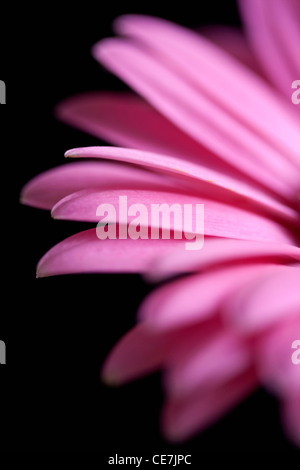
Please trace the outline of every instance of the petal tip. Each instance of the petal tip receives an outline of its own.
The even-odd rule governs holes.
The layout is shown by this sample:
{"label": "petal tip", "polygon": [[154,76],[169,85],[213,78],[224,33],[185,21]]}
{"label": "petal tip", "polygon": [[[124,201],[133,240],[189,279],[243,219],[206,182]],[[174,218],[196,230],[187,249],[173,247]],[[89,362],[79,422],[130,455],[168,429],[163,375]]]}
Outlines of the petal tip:
{"label": "petal tip", "polygon": [[127,27],[128,23],[130,26],[130,20],[138,15],[130,14],[125,14],[120,16],[119,16],[114,20],[112,25],[113,29],[114,32],[118,34],[126,34],[127,32]]}
{"label": "petal tip", "polygon": [[25,184],[22,188],[20,192],[19,199],[19,203],[23,205],[32,205],[32,180],[31,180]]}
{"label": "petal tip", "polygon": [[64,154],[64,157],[67,158],[75,158],[77,156],[76,149],[69,149],[71,150],[67,150]]}
{"label": "petal tip", "polygon": [[101,373],[101,381],[107,386],[112,387],[116,387],[120,385],[121,385],[121,381],[119,375],[111,371],[108,371],[106,370]]}
{"label": "petal tip", "polygon": [[43,268],[43,266],[42,259],[38,264],[36,268],[36,279],[47,277],[50,275],[48,274],[47,274]]}
{"label": "petal tip", "polygon": [[52,219],[57,220],[63,220],[63,217],[61,215],[59,210],[60,206],[59,202],[56,204],[55,204],[51,210],[50,214]]}
{"label": "petal tip", "polygon": [[19,204],[24,205],[29,205],[29,199],[30,198],[26,197],[26,193],[22,192],[21,193],[19,197]]}
{"label": "petal tip", "polygon": [[161,432],[166,441],[167,441],[172,444],[181,444],[185,441],[185,437],[181,431],[177,427],[171,426],[161,425]]}
{"label": "petal tip", "polygon": [[92,46],[91,51],[92,56],[93,56],[96,60],[101,62],[103,58],[105,58],[110,52],[111,46],[115,39],[111,38],[106,38],[99,41]]}

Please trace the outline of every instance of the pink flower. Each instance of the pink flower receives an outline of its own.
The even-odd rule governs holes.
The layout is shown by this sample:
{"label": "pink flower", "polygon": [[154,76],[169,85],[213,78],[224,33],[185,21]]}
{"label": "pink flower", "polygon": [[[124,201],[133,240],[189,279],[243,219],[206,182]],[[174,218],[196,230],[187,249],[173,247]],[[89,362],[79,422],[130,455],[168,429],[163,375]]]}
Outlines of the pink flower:
{"label": "pink flower", "polygon": [[[96,209],[100,202],[115,202],[119,194],[126,194],[130,201],[150,205],[152,200],[183,202],[189,197],[205,206],[205,241],[203,250],[188,252],[183,249],[183,240],[98,239],[94,228],[77,234],[56,245],[38,263],[38,276],[83,272],[138,272],[155,281],[166,281],[145,299],[138,314],[138,324],[115,347],[104,364],[103,377],[108,383],[121,384],[159,368],[163,368],[166,400],[162,415],[162,430],[169,439],[182,440],[210,424],[261,384],[275,393],[280,399],[284,429],[296,445],[300,446],[300,366],[292,362],[293,342],[300,339],[300,255],[299,241],[300,141],[298,107],[291,103],[291,83],[300,77],[299,46],[300,42],[300,9],[297,0],[273,0],[272,7],[264,0],[243,0],[240,5],[251,48],[239,32],[226,28],[211,29],[200,35],[160,19],[132,15],[119,18],[115,24],[116,32],[126,37],[103,40],[93,48],[94,56],[146,100],[129,93],[92,93],[67,100],[58,107],[59,118],[119,146],[80,148],[67,151],[66,156],[83,160],[53,169],[35,178],[25,186],[22,195],[23,203],[51,210],[54,218],[97,222]],[[174,280],[174,274],[186,274]]]}

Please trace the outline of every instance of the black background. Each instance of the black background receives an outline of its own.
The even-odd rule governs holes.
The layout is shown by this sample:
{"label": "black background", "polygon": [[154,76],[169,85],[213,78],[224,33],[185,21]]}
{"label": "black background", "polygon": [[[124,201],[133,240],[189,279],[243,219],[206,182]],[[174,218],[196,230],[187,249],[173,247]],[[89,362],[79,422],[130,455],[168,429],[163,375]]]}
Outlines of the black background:
{"label": "black background", "polygon": [[64,163],[63,154],[68,148],[100,144],[98,140],[56,121],[53,115],[53,107],[65,97],[88,90],[109,89],[127,89],[122,83],[103,69],[90,55],[91,46],[101,38],[112,35],[111,22],[122,13],[144,13],[163,17],[191,27],[212,23],[240,24],[235,1],[221,2],[173,3],[169,9],[164,2],[138,4],[128,1],[121,7],[115,2],[82,2],[74,4],[59,3],[13,6],[2,15],[1,48],[1,78],[7,84],[7,106],[1,106],[1,175],[3,192],[1,210],[2,257],[0,338],[7,343],[7,365],[1,367],[1,448],[6,449],[97,449],[100,461],[104,462],[108,455],[150,455],[154,453],[193,453],[194,462],[206,450],[268,450],[279,449],[293,451],[293,447],[287,442],[280,428],[277,402],[264,391],[257,392],[213,427],[181,446],[170,445],[160,437],[158,418],[163,396],[160,383],[160,375],[156,374],[117,389],[110,389],[101,384],[99,373],[102,362],[113,345],[135,322],[135,312],[141,300],[153,287],[135,275],[78,275],[35,280],[35,264],[49,248],[64,238],[87,227],[83,224],[51,220],[49,213],[20,205],[18,200],[21,187],[33,176],[51,167]]}

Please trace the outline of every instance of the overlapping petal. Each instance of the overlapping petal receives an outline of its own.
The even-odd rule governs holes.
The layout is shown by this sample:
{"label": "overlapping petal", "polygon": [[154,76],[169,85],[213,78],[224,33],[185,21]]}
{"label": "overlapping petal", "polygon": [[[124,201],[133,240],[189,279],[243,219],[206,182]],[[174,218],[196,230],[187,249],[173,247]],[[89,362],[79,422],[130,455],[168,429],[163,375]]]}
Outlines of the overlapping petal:
{"label": "overlapping petal", "polygon": [[205,167],[199,163],[186,161],[182,159],[145,151],[116,147],[87,147],[72,149],[66,152],[65,156],[69,158],[94,158],[115,160],[139,165],[158,172],[162,172],[180,177],[186,181],[187,189],[195,191],[195,188],[209,196],[213,199],[223,199],[236,205],[243,204],[244,207],[252,208],[254,203],[258,203],[256,206],[257,211],[261,211],[264,206],[273,213],[298,224],[298,215],[295,209],[281,203],[256,187],[232,175],[228,175],[213,169]]}
{"label": "overlapping petal", "polygon": [[[73,162],[72,164],[64,165],[54,168],[38,175],[26,184],[22,190],[20,199],[22,203],[38,208],[51,210],[56,203],[65,197],[75,192],[92,188],[125,188],[150,188],[154,189],[171,188],[176,184],[164,176],[135,167],[135,168],[120,164],[118,165],[112,162],[89,162]],[[177,188],[180,183],[177,182]]]}
{"label": "overlapping petal", "polygon": [[299,28],[300,14],[299,2],[296,0],[273,0],[272,4],[263,0],[239,0],[240,9],[249,39],[261,66],[272,82],[276,84],[283,94],[288,96],[290,103],[291,89],[291,83],[300,76],[299,54],[300,32]]}
{"label": "overlapping petal", "polygon": [[242,374],[224,383],[218,387],[210,387],[209,385],[205,388],[201,387],[186,397],[182,398],[171,398],[167,399],[162,415],[162,428],[165,435],[169,440],[177,442],[183,441],[196,432],[199,432],[208,426],[212,425],[216,420],[220,418],[239,402],[252,392],[257,385],[257,379],[251,369]]}

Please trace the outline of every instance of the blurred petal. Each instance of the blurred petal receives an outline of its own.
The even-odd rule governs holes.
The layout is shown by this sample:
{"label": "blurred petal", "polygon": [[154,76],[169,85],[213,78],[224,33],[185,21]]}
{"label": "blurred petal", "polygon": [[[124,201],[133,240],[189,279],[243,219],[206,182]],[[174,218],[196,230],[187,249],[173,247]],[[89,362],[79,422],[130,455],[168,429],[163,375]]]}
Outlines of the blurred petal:
{"label": "blurred petal", "polygon": [[191,344],[195,345],[209,336],[215,335],[220,323],[212,321],[189,327],[183,328],[176,330],[162,332],[153,330],[148,324],[140,323],[127,333],[113,348],[103,366],[102,375],[104,381],[112,385],[119,385],[148,373],[152,372],[166,363],[173,360],[177,355],[188,351]]}
{"label": "blurred petal", "polygon": [[175,442],[183,440],[211,425],[251,392],[256,388],[257,381],[252,371],[248,371],[242,375],[237,377],[232,380],[217,387],[213,387],[199,388],[187,397],[181,399],[171,398],[168,399],[163,410],[162,421],[163,432],[168,439]]}
{"label": "blurred petal", "polygon": [[[284,155],[290,151],[292,160],[299,155],[299,148],[296,144],[295,138],[299,137],[297,131],[296,117],[286,104],[275,95],[266,83],[221,49],[196,33],[162,19],[139,15],[125,15],[117,19],[115,23],[117,32],[127,35],[134,39],[135,43],[119,40],[106,40],[99,43],[94,47],[94,53],[97,58],[125,80],[129,80],[132,87],[138,86],[139,93],[148,93],[146,88],[147,78],[152,76],[150,63],[154,66],[166,64],[161,70],[162,76],[170,74],[169,93],[171,87],[177,83],[177,92],[187,104],[189,95],[195,90],[195,104],[202,104],[203,108],[212,109],[213,103],[217,101],[219,106],[214,111],[214,121],[221,112],[221,108],[225,109],[228,121],[233,116],[231,139],[235,140],[234,125],[241,121],[245,121],[247,130],[254,129],[258,135],[264,134],[264,142],[270,141],[274,145],[278,145],[278,150]],[[125,63],[136,72],[140,74],[138,65],[142,62],[148,75],[142,77],[144,87],[126,70],[122,68]],[[120,56],[121,64],[114,61],[120,52],[124,53],[124,57]],[[146,43],[148,49],[142,49],[135,46]],[[153,81],[151,98],[154,99],[155,82]],[[169,119],[176,119],[175,115],[168,115]],[[199,127],[195,137],[199,140]],[[266,158],[261,155],[264,163],[268,163]],[[156,102],[156,107],[163,104]],[[199,113],[194,113],[194,120]],[[193,109],[191,100],[189,108]],[[272,112],[281,113],[274,116]],[[290,137],[292,142],[285,141]],[[174,68],[175,76],[171,73]],[[110,58],[109,53],[115,56]],[[202,70],[200,75],[197,70]],[[150,47],[150,53],[146,54]],[[210,142],[209,148],[214,142]],[[201,139],[206,137],[202,134]]]}
{"label": "blurred petal", "polygon": [[252,362],[252,357],[249,350],[244,342],[228,332],[219,331],[214,337],[208,337],[194,347],[191,345],[186,354],[181,354],[174,363],[169,363],[165,379],[166,388],[169,396],[185,396],[200,386],[205,388],[208,383],[212,386],[216,387],[223,382],[229,380],[249,368]]}
{"label": "blurred petal", "polygon": [[213,266],[229,263],[231,264],[238,263],[242,261],[251,261],[278,262],[285,261],[290,263],[297,260],[300,261],[300,247],[282,243],[268,243],[255,241],[222,239],[205,239],[204,245],[201,251],[196,251],[192,253],[188,251],[174,248],[174,251],[160,257],[153,265],[153,272],[148,274],[149,278],[156,281],[161,280],[169,276],[191,271],[207,269]]}
{"label": "blurred petal", "polygon": [[226,26],[220,25],[216,26],[213,25],[209,26],[199,28],[199,33],[219,47],[223,49],[228,53],[258,74],[262,74],[262,71],[258,63],[242,30],[232,26]]}
{"label": "blurred petal", "polygon": [[[285,156],[289,156],[299,168],[299,132],[297,128],[297,118],[292,108],[275,94],[266,82],[211,42],[190,30],[162,19],[148,16],[136,15],[125,15],[118,18],[115,23],[115,28],[117,32],[128,36],[141,44],[145,43],[152,53],[157,53],[160,63],[162,54],[167,57],[165,70],[174,68],[176,75],[183,78],[186,83],[197,85],[196,89],[198,96],[210,98],[211,102],[217,102],[220,112],[223,107],[228,116],[235,117],[235,120],[245,122],[248,131],[252,130],[275,147]],[[247,0],[244,5],[251,4],[253,10],[256,3],[263,4],[268,13],[269,17],[276,11],[278,24],[291,47],[291,51],[295,52],[294,63],[299,63],[297,45],[299,41],[299,27],[293,18],[285,21],[284,25],[280,26],[280,14],[279,9],[285,10],[285,17],[289,14],[291,0],[275,0],[270,9],[263,0]],[[118,74],[122,69],[115,66],[105,55],[106,41],[102,50],[101,42],[95,48],[95,55]],[[293,21],[293,32],[291,36],[295,41],[292,46],[290,37],[286,32]],[[291,83],[299,74],[295,73],[288,85],[289,91]],[[268,163],[264,156],[260,155],[264,163]],[[188,94],[181,97],[186,101]],[[215,120],[218,113],[214,112]],[[235,137],[232,131],[231,138]],[[126,74],[126,80],[130,75]],[[116,49],[112,48],[113,54]]]}
{"label": "blurred petal", "polygon": [[[248,127],[243,126],[240,121],[233,117],[219,105],[205,95],[196,90],[188,80],[182,78],[178,72],[164,66],[162,61],[157,59],[152,55],[134,44],[124,40],[112,39],[104,42],[97,48],[96,53],[103,63],[120,76],[153,104],[173,122],[195,139],[206,146],[234,167],[242,171],[267,188],[287,199],[291,199],[294,195],[298,181],[295,175],[295,168],[289,161],[282,158],[282,154],[267,145],[267,139],[262,139],[249,131]],[[297,134],[297,152],[299,152],[299,132]],[[283,155],[288,154],[286,146]],[[211,77],[207,77],[206,81],[211,81]],[[277,166],[270,164],[269,162],[274,162]],[[255,112],[258,114],[260,106]],[[240,158],[241,154],[245,158]],[[161,78],[158,82],[157,77]]]}
{"label": "blurred petal", "polygon": [[145,299],[140,308],[139,317],[148,322],[154,327],[160,329],[168,329],[204,320],[216,314],[216,313],[232,293],[238,291],[244,286],[254,279],[260,279],[267,272],[274,270],[274,265],[268,265],[248,264],[250,265],[233,266],[204,273],[187,276],[181,279],[173,281],[158,288]]}
{"label": "blurred petal", "polygon": [[118,92],[94,92],[70,98],[60,103],[57,109],[57,116],[64,121],[116,145],[174,156],[193,161],[201,161],[201,164],[226,172],[226,166],[219,157],[213,154],[178,128],[145,101],[132,93]]}
{"label": "blurred petal", "polygon": [[287,436],[294,442],[297,447],[300,447],[300,389],[297,394],[292,394],[283,401],[281,408],[283,413],[281,413],[284,426]]}
{"label": "blurred petal", "polygon": [[271,5],[263,0],[239,0],[240,9],[251,44],[257,57],[260,61],[262,67],[272,82],[274,82],[283,93],[288,96],[290,103],[291,89],[291,83],[300,76],[299,50],[300,38],[299,23],[300,13],[299,3],[292,0],[273,0]]}
{"label": "blurred petal", "polygon": [[[300,319],[298,314],[300,306],[295,317],[284,317],[282,322],[275,325],[270,331],[266,331],[263,336],[258,338],[256,349],[256,360],[259,377],[262,383],[272,391],[284,398],[300,390],[300,367],[292,362],[292,354],[297,351],[291,347],[295,340],[300,340]],[[287,315],[288,313],[288,304],[287,306]]]}
{"label": "blurred petal", "polygon": [[104,381],[110,385],[119,385],[128,381],[136,378],[147,373],[151,373],[160,366],[168,349],[172,335],[164,334],[156,334],[148,330],[143,324],[139,324],[127,333],[114,347],[108,356],[104,364],[102,371],[102,377]]}
{"label": "blurred petal", "polygon": [[300,309],[300,271],[299,266],[278,266],[271,272],[265,275],[265,277],[253,280],[246,285],[240,288],[223,307],[226,319],[237,329],[247,334],[251,334],[256,333],[271,325],[275,322],[294,314],[299,313]]}

